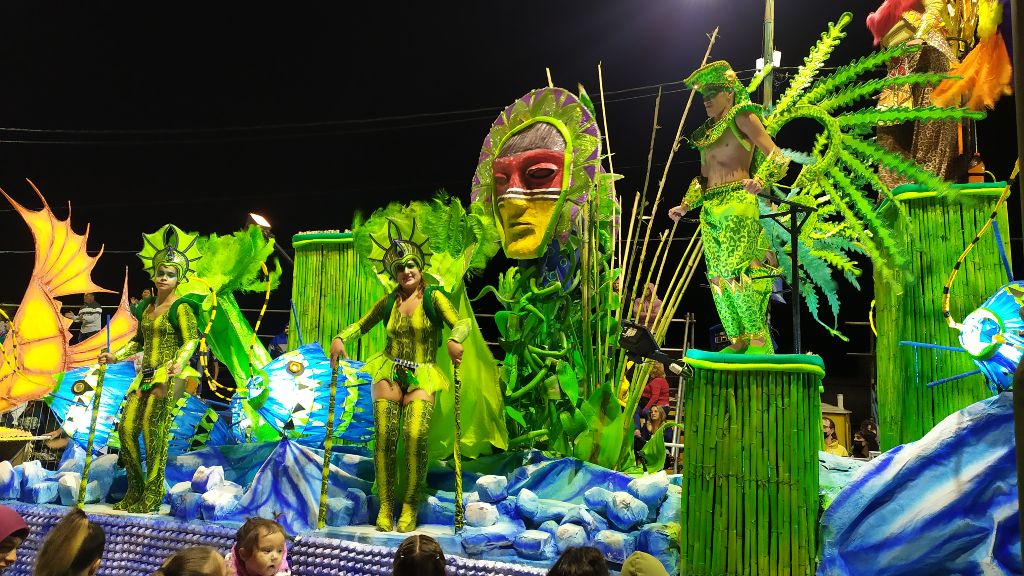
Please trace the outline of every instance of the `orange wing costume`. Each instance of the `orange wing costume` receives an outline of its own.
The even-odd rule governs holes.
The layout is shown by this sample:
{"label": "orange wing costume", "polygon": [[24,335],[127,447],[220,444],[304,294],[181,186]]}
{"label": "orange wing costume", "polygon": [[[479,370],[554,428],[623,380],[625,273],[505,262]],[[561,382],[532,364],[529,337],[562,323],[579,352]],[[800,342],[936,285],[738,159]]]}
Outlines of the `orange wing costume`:
{"label": "orange wing costume", "polygon": [[[88,226],[84,235],[78,235],[71,229],[70,218],[62,221],[56,217],[37,188],[29,181],[43,203],[43,209],[36,211],[24,207],[0,190],[25,221],[32,233],[35,244],[35,259],[32,275],[21,303],[13,319],[13,327],[2,345],[2,362],[0,366],[0,414],[26,402],[46,396],[55,387],[57,375],[70,369],[94,363],[102,348],[107,347],[107,331],[101,331],[82,342],[70,346],[69,319],[61,315],[61,303],[56,297],[91,292],[113,292],[93,284],[91,273],[102,252],[93,257],[87,254]],[[122,347],[135,335],[136,322],[127,306],[127,277],[117,313],[109,321],[110,344],[113,350]]]}

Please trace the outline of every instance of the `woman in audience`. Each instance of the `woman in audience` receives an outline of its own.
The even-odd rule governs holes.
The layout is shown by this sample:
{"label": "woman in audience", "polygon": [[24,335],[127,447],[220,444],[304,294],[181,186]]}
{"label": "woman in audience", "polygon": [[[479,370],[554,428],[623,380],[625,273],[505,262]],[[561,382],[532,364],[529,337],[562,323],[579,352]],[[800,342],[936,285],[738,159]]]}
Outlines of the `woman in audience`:
{"label": "woman in audience", "polygon": [[446,560],[439,543],[432,537],[421,534],[416,534],[405,539],[399,546],[395,555],[392,572],[393,576],[444,576]]}
{"label": "woman in audience", "polygon": [[33,576],[91,576],[96,573],[100,565],[105,543],[105,533],[100,525],[90,522],[85,512],[75,507],[65,515],[48,533],[39,551]]}
{"label": "woman in audience", "polygon": [[226,576],[227,569],[224,557],[215,549],[205,546],[197,546],[182,549],[173,555],[167,558],[163,564],[152,576]]}

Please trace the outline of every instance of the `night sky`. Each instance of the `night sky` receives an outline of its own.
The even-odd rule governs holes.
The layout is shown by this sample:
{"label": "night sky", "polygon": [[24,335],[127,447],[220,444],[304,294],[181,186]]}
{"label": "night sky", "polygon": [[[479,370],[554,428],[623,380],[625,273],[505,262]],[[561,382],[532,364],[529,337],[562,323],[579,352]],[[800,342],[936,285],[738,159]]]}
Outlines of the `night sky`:
{"label": "night sky", "polygon": [[[145,278],[136,257],[141,235],[169,222],[191,231],[228,233],[245,225],[250,210],[267,216],[285,246],[296,231],[348,228],[354,211],[369,212],[391,200],[426,199],[442,188],[468,201],[469,186],[482,140],[499,110],[523,94],[547,84],[546,66],[555,84],[574,90],[579,82],[599,101],[598,64],[603,72],[608,131],[624,206],[643,186],[657,88],[664,89],[652,180],[659,178],[687,96],[680,81],[701,62],[712,28],[721,26],[711,59],[728,59],[738,71],[750,70],[761,51],[763,3],[752,0],[534,0],[517,2],[317,3],[305,8],[281,2],[259,10],[249,3],[111,3],[5,2],[0,8],[0,70],[4,80],[0,98],[0,187],[30,208],[41,205],[24,179],[32,179],[60,216],[70,201],[77,231],[91,225],[89,248],[107,247],[93,277],[103,286],[118,290],[127,265],[132,292],[140,292]],[[776,45],[783,54],[781,77],[798,64],[829,23],[846,10],[855,13],[847,37],[830,63],[836,66],[872,50],[863,18],[878,2],[777,0]],[[1,303],[19,302],[31,269],[31,235],[15,213],[0,205]],[[1014,156],[1013,100],[1007,97],[979,128],[983,158],[1001,180],[1008,176]],[[867,350],[867,329],[849,327],[850,345],[830,338],[805,316],[805,347],[824,355],[828,366],[853,365],[846,352]],[[667,180],[672,204],[698,169],[696,152],[681,148]],[[698,345],[705,343],[711,300],[706,288],[693,285],[682,308],[699,313]],[[864,291],[844,293],[843,321],[865,321],[872,287],[866,271]],[[809,139],[798,131],[779,135],[780,145],[807,149]],[[473,285],[477,289],[509,264],[501,254]],[[775,307],[782,343],[789,342],[788,308]],[[291,285],[287,281],[275,295],[271,307],[286,308]],[[1011,228],[1019,246],[1020,226],[1016,203],[1011,208]],[[655,220],[655,232],[670,227],[663,203]],[[689,115],[686,133],[705,118],[698,105]],[[281,329],[285,319],[269,316],[267,334]],[[101,304],[116,304],[114,296],[100,296]]]}

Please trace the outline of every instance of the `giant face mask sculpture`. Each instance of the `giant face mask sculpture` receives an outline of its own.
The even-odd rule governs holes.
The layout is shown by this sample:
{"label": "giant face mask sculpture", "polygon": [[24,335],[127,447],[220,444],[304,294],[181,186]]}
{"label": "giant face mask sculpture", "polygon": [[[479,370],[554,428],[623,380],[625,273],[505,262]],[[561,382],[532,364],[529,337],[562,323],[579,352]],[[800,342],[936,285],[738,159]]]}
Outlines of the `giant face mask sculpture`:
{"label": "giant face mask sculpture", "polygon": [[492,166],[495,200],[502,229],[506,253],[511,257],[521,259],[538,257],[550,240],[563,191],[566,159],[564,139],[553,125],[536,122],[521,132],[514,134],[499,153]]}
{"label": "giant face mask sculpture", "polygon": [[546,88],[533,91],[509,106],[495,122],[484,143],[473,184],[472,202],[485,203],[485,209],[494,216],[501,234],[504,251],[508,257],[522,260],[540,258],[556,235],[564,243],[588,194],[593,187],[600,159],[599,133],[592,115],[576,96],[560,88]]}

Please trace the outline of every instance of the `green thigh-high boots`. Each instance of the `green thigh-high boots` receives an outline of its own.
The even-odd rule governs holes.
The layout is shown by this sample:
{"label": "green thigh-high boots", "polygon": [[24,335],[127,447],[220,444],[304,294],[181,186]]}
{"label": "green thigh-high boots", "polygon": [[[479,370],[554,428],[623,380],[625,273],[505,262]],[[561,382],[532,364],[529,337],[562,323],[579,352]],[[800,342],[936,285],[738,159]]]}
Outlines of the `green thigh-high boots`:
{"label": "green thigh-high boots", "polygon": [[408,532],[414,530],[416,526],[420,492],[425,480],[428,466],[428,438],[433,409],[433,404],[426,400],[413,400],[403,407],[403,438],[405,449],[407,484],[402,509],[397,528],[398,532]]}
{"label": "green thigh-high boots", "polygon": [[114,506],[114,510],[121,510],[130,511],[135,509],[141,501],[144,483],[141,452],[138,442],[143,425],[144,404],[149,394],[144,395],[139,391],[131,391],[126,399],[118,429],[118,434],[120,446],[120,462],[127,474],[128,488],[124,498]]}
{"label": "green thigh-high boots", "polygon": [[395,472],[396,453],[399,431],[401,410],[399,402],[390,400],[374,400],[375,433],[374,452],[374,463],[375,477],[380,504],[376,525],[377,531],[393,531]]}

